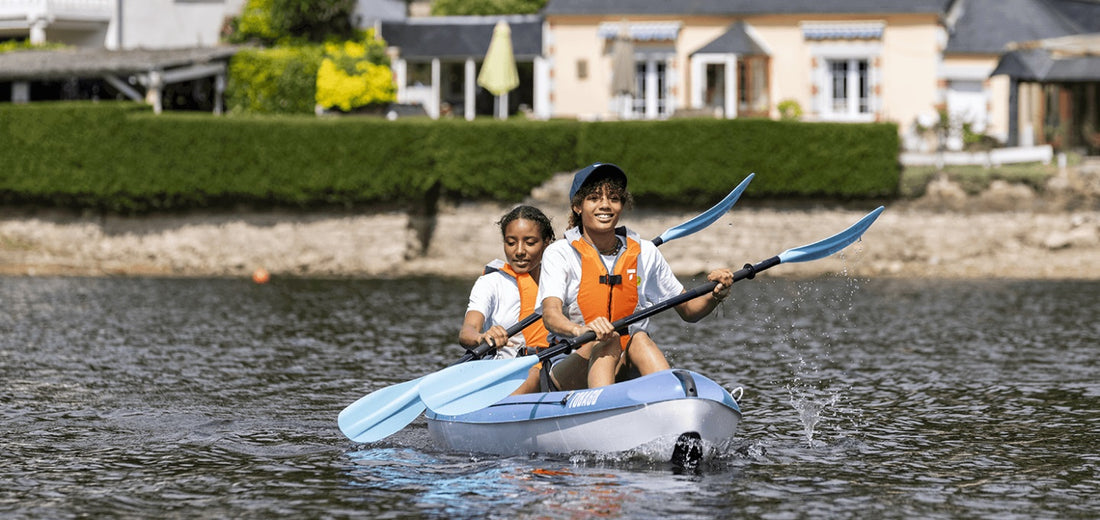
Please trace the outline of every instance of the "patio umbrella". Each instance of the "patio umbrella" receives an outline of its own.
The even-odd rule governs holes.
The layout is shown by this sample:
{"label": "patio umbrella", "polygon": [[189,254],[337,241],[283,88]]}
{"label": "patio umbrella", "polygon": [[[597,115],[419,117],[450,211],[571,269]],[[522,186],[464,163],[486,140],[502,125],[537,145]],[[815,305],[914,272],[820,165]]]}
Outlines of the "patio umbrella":
{"label": "patio umbrella", "polygon": [[612,95],[620,104],[621,116],[627,117],[631,110],[630,104],[635,93],[635,67],[633,43],[628,33],[628,25],[624,20],[613,42],[612,53]]}
{"label": "patio umbrella", "polygon": [[519,83],[518,75],[514,58],[509,26],[506,21],[501,20],[495,25],[490,43],[477,79],[478,84],[497,97],[498,111],[498,117],[504,119],[507,115],[507,93],[517,87]]}

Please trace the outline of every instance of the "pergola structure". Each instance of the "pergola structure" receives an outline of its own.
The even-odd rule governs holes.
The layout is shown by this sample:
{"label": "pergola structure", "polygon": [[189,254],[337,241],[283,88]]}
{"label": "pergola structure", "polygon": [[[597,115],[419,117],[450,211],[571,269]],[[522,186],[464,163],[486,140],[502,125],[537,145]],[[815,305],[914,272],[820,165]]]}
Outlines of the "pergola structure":
{"label": "pergola structure", "polygon": [[236,46],[220,46],[176,49],[148,50],[144,49],[122,50],[92,49],[29,50],[0,53],[0,83],[11,83],[11,102],[24,103],[32,100],[32,86],[33,82],[101,79],[129,99],[150,104],[157,114],[163,110],[163,92],[167,85],[207,78],[213,79],[214,112],[220,114],[224,108],[223,100],[229,59],[241,48]]}
{"label": "pergola structure", "polygon": [[1011,45],[990,76],[1007,75],[1012,83],[1009,92],[1010,121],[1009,144],[1049,143],[1062,147],[1083,147],[1090,153],[1100,152],[1100,33],[1026,42]]}

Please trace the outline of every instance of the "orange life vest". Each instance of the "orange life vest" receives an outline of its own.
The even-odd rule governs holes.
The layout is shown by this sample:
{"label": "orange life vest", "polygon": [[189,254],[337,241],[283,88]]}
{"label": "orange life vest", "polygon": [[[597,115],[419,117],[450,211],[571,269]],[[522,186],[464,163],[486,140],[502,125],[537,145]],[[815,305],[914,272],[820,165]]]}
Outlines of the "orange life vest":
{"label": "orange life vest", "polygon": [[[491,265],[486,267],[484,273],[488,274],[495,271],[500,271],[516,280],[520,298],[520,315],[515,318],[517,322],[535,312],[538,285],[529,273],[517,274],[506,262],[503,266],[497,267]],[[548,332],[540,318],[523,330],[526,347],[542,348],[548,346]]]}
{"label": "orange life vest", "polygon": [[[626,249],[617,259],[612,273],[609,273],[596,248],[582,238],[576,238],[570,244],[579,253],[581,261],[581,277],[577,299],[577,304],[586,324],[601,315],[613,322],[630,315],[635,312],[639,302],[638,287],[641,282],[638,273],[638,257],[641,251],[640,243],[626,233],[626,228],[618,228],[616,234],[623,236],[626,242]],[[629,334],[622,334],[621,339],[621,347],[625,350],[630,340]]]}

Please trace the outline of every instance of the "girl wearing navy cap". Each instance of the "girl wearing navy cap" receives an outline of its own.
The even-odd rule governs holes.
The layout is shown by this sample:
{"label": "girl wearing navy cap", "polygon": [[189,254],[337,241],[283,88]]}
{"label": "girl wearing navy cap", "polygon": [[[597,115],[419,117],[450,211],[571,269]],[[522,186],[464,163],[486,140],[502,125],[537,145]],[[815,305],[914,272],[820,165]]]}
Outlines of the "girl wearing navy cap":
{"label": "girl wearing navy cap", "polygon": [[[571,217],[564,239],[550,244],[544,251],[538,297],[546,329],[556,337],[575,337],[592,330],[598,339],[582,346],[551,368],[552,381],[562,390],[605,386],[630,373],[644,375],[669,368],[667,360],[646,331],[648,320],[635,323],[623,335],[614,330],[612,322],[658,302],[680,294],[685,290],[655,245],[627,228],[618,226],[623,211],[631,202],[625,173],[614,164],[596,163],[576,172],[570,191]],[[730,269],[717,269],[708,274],[708,280],[720,282],[710,295],[680,304],[675,308],[684,321],[695,322],[710,314],[727,295],[734,279]]]}

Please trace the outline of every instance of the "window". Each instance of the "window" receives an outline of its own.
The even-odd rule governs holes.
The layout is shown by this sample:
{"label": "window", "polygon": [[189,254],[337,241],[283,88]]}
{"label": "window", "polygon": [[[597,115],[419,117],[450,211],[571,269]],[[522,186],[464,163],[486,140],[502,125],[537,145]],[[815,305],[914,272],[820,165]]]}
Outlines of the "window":
{"label": "window", "polygon": [[826,63],[827,77],[825,97],[824,115],[839,118],[858,118],[872,113],[870,95],[871,93],[868,60],[864,59],[828,59]]}
{"label": "window", "polygon": [[748,117],[767,117],[769,106],[768,77],[768,58],[764,56],[753,56],[739,58],[737,63],[738,71],[738,115]]}
{"label": "window", "polygon": [[703,95],[703,106],[710,108],[725,108],[725,94],[726,90],[725,73],[726,66],[721,63],[709,63],[705,65],[705,89]]}
{"label": "window", "polygon": [[580,59],[576,61],[577,78],[581,80],[587,79],[588,75],[588,69],[587,60],[583,59]]}
{"label": "window", "polygon": [[465,64],[460,62],[454,63],[443,63],[444,68],[442,82],[444,87],[443,91],[445,97],[457,100],[463,99],[465,95],[465,81],[466,75]]}
{"label": "window", "polygon": [[635,83],[635,90],[637,94],[633,99],[634,114],[648,119],[652,119],[667,116],[669,108],[667,74],[667,65],[663,59],[650,58],[645,61],[636,62]]}
{"label": "window", "polygon": [[410,62],[407,64],[406,83],[407,86],[430,86],[432,83],[431,62]]}

